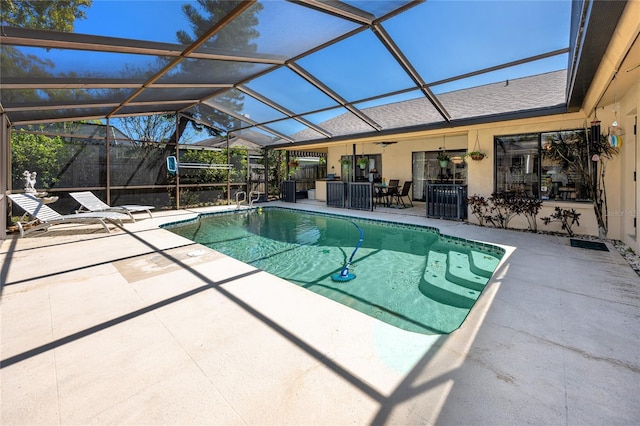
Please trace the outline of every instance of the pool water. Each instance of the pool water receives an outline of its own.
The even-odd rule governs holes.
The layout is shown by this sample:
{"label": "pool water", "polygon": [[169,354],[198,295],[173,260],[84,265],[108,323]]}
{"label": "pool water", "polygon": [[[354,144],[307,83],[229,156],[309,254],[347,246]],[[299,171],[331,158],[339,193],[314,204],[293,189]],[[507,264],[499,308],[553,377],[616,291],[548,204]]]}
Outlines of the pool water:
{"label": "pool water", "polygon": [[[461,325],[492,275],[504,253],[503,248],[440,235],[438,229],[287,209],[268,207],[264,209],[202,215],[196,220],[171,224],[166,227],[173,232],[383,321],[406,330],[428,334],[450,333]],[[346,282],[335,282],[330,277],[340,272],[352,254],[360,238],[359,228],[364,232],[364,240],[356,252],[349,270],[357,278]]]}

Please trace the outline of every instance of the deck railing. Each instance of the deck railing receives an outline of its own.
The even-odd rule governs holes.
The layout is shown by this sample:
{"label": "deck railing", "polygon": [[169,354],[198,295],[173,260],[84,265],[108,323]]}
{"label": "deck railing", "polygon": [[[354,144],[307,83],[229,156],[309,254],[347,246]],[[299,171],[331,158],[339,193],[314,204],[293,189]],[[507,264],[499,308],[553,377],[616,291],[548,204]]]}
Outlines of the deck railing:
{"label": "deck railing", "polygon": [[346,189],[346,183],[342,182],[326,182],[327,190],[327,206],[340,208],[344,208],[346,205],[347,194]]}
{"label": "deck railing", "polygon": [[348,204],[350,209],[365,210],[373,210],[372,195],[372,184],[368,182],[348,182]]}
{"label": "deck railing", "polygon": [[428,184],[426,187],[426,216],[436,218],[462,220],[466,219],[467,215],[467,185],[445,184]]}
{"label": "deck railing", "polygon": [[280,196],[282,201],[289,202],[296,202],[296,182],[293,180],[287,180],[280,183]]}
{"label": "deck railing", "polygon": [[368,182],[327,182],[327,205],[331,207],[344,208],[363,210],[373,210],[372,188],[372,184]]}

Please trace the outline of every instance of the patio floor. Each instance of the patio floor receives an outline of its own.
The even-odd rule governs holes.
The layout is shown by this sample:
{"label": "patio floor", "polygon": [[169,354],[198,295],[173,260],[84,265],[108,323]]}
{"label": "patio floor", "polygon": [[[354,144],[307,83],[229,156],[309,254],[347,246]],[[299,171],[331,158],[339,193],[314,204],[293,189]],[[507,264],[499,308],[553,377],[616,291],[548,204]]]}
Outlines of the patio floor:
{"label": "patio floor", "polygon": [[640,278],[613,247],[607,252],[571,247],[567,237],[483,228],[459,222],[426,219],[423,204],[407,210],[384,209],[368,212],[331,209],[311,200],[286,206],[436,226],[446,234],[498,244],[508,250],[504,260],[460,329],[445,336],[429,336],[403,331],[161,229],[157,225],[187,218],[207,209],[154,212],[154,219],[142,219],[106,234],[96,226],[55,226],[47,234],[4,240],[0,247],[2,292],[1,301],[0,424],[255,424],[489,424],[638,424],[640,417]]}

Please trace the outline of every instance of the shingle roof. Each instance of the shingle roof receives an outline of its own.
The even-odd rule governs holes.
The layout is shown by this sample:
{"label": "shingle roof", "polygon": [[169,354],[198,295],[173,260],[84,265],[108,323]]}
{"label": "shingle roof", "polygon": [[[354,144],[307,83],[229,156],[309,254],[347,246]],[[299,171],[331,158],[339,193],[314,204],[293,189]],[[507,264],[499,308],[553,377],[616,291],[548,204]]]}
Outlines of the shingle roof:
{"label": "shingle roof", "polygon": [[[548,73],[444,93],[439,95],[439,99],[452,117],[452,121],[561,106],[565,104],[566,70]],[[425,97],[363,109],[365,114],[381,125],[384,130],[419,126],[428,123],[445,122],[442,117]],[[318,125],[322,128],[328,130],[335,136],[348,135],[371,132],[373,129],[349,113],[345,113]],[[304,130],[294,135],[294,140],[308,140],[318,136],[313,130]]]}

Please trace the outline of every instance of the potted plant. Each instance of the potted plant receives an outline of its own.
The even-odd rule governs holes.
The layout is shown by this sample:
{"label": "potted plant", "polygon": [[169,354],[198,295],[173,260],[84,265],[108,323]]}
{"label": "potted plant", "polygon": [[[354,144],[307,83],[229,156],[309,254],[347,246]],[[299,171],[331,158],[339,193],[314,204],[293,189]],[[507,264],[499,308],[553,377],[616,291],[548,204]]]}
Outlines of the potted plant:
{"label": "potted plant", "polygon": [[438,161],[441,168],[446,168],[448,165],[450,158],[450,156],[446,154],[446,152],[445,151],[441,151],[438,155]]}
{"label": "potted plant", "polygon": [[345,168],[349,167],[350,163],[351,163],[351,159],[348,157],[346,157],[341,160],[342,167],[343,166]]}
{"label": "potted plant", "polygon": [[477,161],[481,161],[486,155],[486,154],[480,151],[472,151],[467,154],[468,158],[469,157],[473,160]]}
{"label": "potted plant", "polygon": [[299,167],[299,163],[298,159],[294,159],[296,158],[292,159],[291,159],[288,164],[290,168],[298,169],[297,168]]}
{"label": "potted plant", "polygon": [[360,169],[364,169],[368,167],[369,163],[369,162],[368,158],[364,157],[359,157],[357,161],[357,163],[360,168]]}

